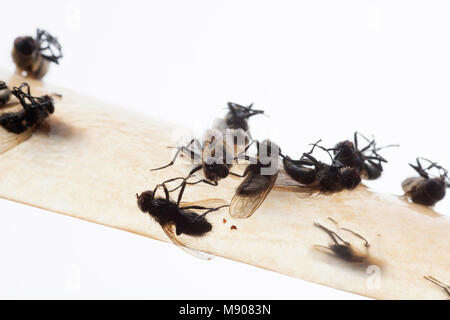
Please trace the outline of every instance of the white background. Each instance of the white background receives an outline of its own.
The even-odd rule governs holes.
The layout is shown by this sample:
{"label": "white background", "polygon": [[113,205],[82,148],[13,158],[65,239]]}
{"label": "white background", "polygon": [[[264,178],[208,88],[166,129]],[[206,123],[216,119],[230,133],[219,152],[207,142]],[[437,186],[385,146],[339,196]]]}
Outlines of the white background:
{"label": "white background", "polygon": [[[223,114],[227,100],[245,104],[252,102],[271,116],[251,119],[252,136],[262,139],[268,137],[279,143],[284,152],[297,158],[308,144],[320,138],[328,145],[351,137],[354,130],[376,135],[379,144],[400,143],[402,148],[386,150],[384,154],[390,161],[381,180],[367,184],[382,192],[401,194],[400,182],[414,172],[406,165],[418,156],[427,156],[450,168],[450,153],[448,147],[450,94],[450,3],[445,1],[124,1],[117,3],[102,1],[10,1],[2,4],[0,68],[13,72],[14,68],[10,55],[12,42],[17,35],[34,34],[36,27],[44,28],[58,37],[64,48],[65,57],[59,67],[53,66],[45,80],[118,105],[180,124],[199,133],[210,126],[214,118]],[[90,223],[5,201],[0,201],[0,297],[41,298],[315,298],[361,298],[353,295],[223,259],[206,262],[192,258],[174,246]],[[440,212],[450,214],[450,199],[445,199],[435,207]]]}

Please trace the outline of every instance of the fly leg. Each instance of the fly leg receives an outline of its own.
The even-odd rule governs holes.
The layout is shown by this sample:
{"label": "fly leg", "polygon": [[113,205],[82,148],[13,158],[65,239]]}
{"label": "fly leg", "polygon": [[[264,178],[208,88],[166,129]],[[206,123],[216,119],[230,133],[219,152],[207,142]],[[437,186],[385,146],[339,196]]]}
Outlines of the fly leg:
{"label": "fly leg", "polygon": [[243,175],[239,174],[233,172],[229,172],[229,174],[237,177],[242,177],[240,178],[245,177],[245,176],[246,175],[242,174]]}
{"label": "fly leg", "polygon": [[347,231],[351,233],[357,237],[364,241],[364,245],[367,249],[370,245],[369,242],[364,237],[357,233],[347,228],[341,228],[341,230],[343,230]]}
{"label": "fly leg", "polygon": [[181,152],[188,154],[189,154],[192,160],[197,160],[201,161],[201,155],[197,153],[191,148],[190,148],[194,142],[198,142],[198,140],[197,139],[193,139],[185,146],[177,147],[177,151],[171,162],[170,162],[166,165],[158,168],[152,169],[151,170],[151,171],[155,171],[163,169],[173,165]]}
{"label": "fly leg", "polygon": [[[201,179],[195,182],[186,182],[186,184],[190,185],[194,185],[200,183],[204,183],[209,185],[216,186],[218,185],[218,181],[212,182],[206,179]],[[200,165],[191,170],[191,171],[189,174],[189,176],[193,175],[196,172],[203,168],[203,165],[204,164]]]}
{"label": "fly leg", "polygon": [[350,244],[341,238],[338,234],[331,230],[316,222],[314,225],[322,230],[327,233],[332,240],[336,245],[341,245],[338,240],[342,241],[343,244],[348,247],[350,246]]}
{"label": "fly leg", "polygon": [[429,175],[427,173],[423,168],[421,163],[420,162],[420,158],[416,158],[416,161],[417,165],[409,164],[420,176],[426,179],[429,179]]}
{"label": "fly leg", "polygon": [[357,136],[359,135],[363,138],[368,142],[368,145],[359,151],[362,153],[368,150],[370,147],[375,146],[375,139],[373,138],[370,140],[362,134],[360,132],[356,131],[354,134],[354,139],[355,147],[358,151],[358,141]]}
{"label": "fly leg", "polygon": [[446,285],[440,281],[435,278],[431,276],[424,276],[425,279],[440,287],[450,296],[450,286]]}

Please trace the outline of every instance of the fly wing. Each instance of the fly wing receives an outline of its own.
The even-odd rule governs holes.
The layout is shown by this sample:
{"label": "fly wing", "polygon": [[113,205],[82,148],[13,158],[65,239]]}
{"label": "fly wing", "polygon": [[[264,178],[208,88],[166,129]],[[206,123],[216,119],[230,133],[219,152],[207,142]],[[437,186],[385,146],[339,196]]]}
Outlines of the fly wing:
{"label": "fly wing", "polygon": [[[231,217],[244,219],[250,217],[259,207],[263,202],[272,189],[274,185],[277,178],[277,174],[270,176],[270,178],[265,184],[260,186],[260,190],[250,195],[243,195],[236,192],[231,202],[229,212]],[[248,177],[254,180],[262,176],[257,175],[253,175]],[[246,178],[243,183],[248,182]]]}
{"label": "fly wing", "polygon": [[335,254],[332,250],[332,249],[326,246],[320,245],[314,245],[313,248],[319,252],[332,256],[335,256]]}
{"label": "fly wing", "polygon": [[309,196],[315,193],[319,192],[312,186],[303,185],[291,178],[287,173],[284,168],[283,168],[279,170],[279,173],[274,187],[277,188],[284,189],[287,191],[295,192],[305,194],[305,196]]}
{"label": "fly wing", "polygon": [[300,183],[291,178],[284,168],[280,168],[276,182],[275,186],[299,186],[300,184]]}
{"label": "fly wing", "polygon": [[221,199],[216,199],[212,198],[210,199],[205,199],[197,201],[191,202],[181,202],[179,206],[181,208],[191,207],[194,206],[203,207],[209,209],[215,208],[227,205],[228,204],[225,200]]}
{"label": "fly wing", "polygon": [[163,230],[172,242],[181,249],[186,252],[197,258],[204,260],[212,260],[213,256],[206,253],[203,253],[194,249],[192,249],[181,243],[175,235],[172,230],[172,226],[171,225],[167,225],[162,227]]}
{"label": "fly wing", "polygon": [[31,137],[33,131],[33,127],[19,134],[16,134],[8,132],[2,128],[1,127],[0,138],[0,154],[2,154],[13,148]]}

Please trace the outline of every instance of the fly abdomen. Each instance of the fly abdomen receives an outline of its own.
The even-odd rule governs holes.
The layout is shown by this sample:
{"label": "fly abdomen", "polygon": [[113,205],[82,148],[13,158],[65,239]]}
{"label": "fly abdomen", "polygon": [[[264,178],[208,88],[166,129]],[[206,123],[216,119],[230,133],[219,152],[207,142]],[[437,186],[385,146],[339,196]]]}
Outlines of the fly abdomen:
{"label": "fly abdomen", "polygon": [[18,112],[5,113],[0,116],[0,125],[9,132],[13,133],[18,134],[22,133],[34,125],[38,124],[48,117],[48,113],[44,110],[37,108],[28,111],[22,110]]}
{"label": "fly abdomen", "polygon": [[309,185],[315,182],[316,180],[316,173],[314,169],[310,168],[306,168],[302,166],[295,164],[295,161],[293,161],[289,159],[283,159],[283,165],[286,172],[291,178],[300,183],[305,185]]}
{"label": "fly abdomen", "polygon": [[350,246],[347,246],[338,244],[334,244],[329,247],[331,251],[332,251],[340,258],[348,262],[354,262],[358,263],[364,261],[366,257],[357,255],[352,249]]}
{"label": "fly abdomen", "polygon": [[373,180],[377,179],[381,176],[383,169],[380,163],[379,168],[378,166],[368,163],[364,163],[363,168],[362,174],[364,177],[365,178],[369,180]]}
{"label": "fly abdomen", "polygon": [[14,44],[12,55],[14,61],[18,69],[29,72],[34,72],[32,71],[38,67],[39,61],[37,61],[38,57],[38,45],[35,39],[31,37],[19,37],[15,39]]}
{"label": "fly abdomen", "polygon": [[202,236],[208,232],[212,230],[212,225],[207,221],[205,217],[199,218],[199,215],[193,212],[189,211],[182,211],[180,210],[175,223],[176,231],[176,235],[184,234],[192,236]]}
{"label": "fly abdomen", "polygon": [[17,134],[23,133],[25,131],[30,127],[29,121],[26,119],[26,115],[24,111],[18,111],[20,112],[12,113],[6,113],[1,115],[0,118],[0,124],[3,128],[9,132]]}

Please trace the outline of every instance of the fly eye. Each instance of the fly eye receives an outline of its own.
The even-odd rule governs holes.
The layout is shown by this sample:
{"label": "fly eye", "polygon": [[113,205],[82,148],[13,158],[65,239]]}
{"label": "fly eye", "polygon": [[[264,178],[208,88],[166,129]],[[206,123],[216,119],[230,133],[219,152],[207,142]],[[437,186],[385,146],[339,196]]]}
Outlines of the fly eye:
{"label": "fly eye", "polygon": [[20,37],[16,39],[14,43],[15,49],[19,52],[24,55],[30,55],[37,49],[37,45],[35,40],[31,37]]}
{"label": "fly eye", "polygon": [[145,191],[139,195],[137,195],[137,204],[141,211],[146,212],[150,209],[152,200],[153,200],[153,192],[151,191]]}

